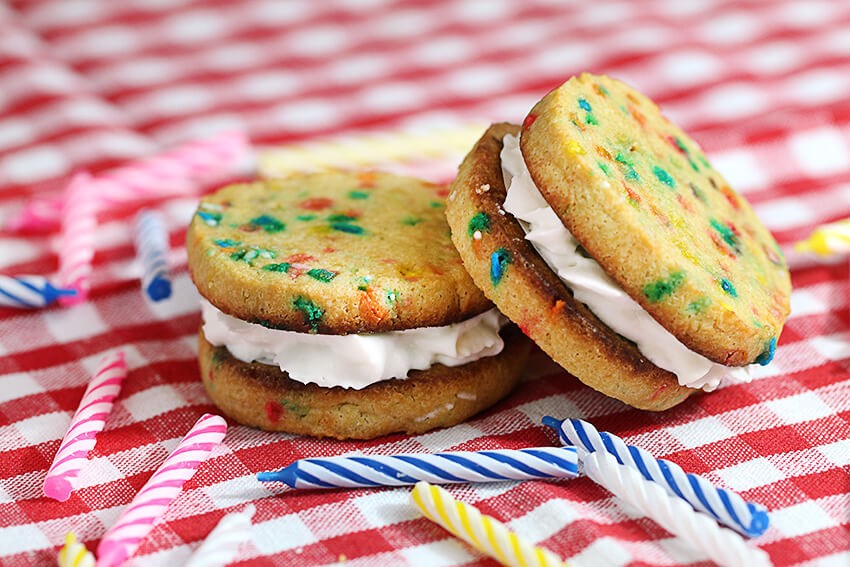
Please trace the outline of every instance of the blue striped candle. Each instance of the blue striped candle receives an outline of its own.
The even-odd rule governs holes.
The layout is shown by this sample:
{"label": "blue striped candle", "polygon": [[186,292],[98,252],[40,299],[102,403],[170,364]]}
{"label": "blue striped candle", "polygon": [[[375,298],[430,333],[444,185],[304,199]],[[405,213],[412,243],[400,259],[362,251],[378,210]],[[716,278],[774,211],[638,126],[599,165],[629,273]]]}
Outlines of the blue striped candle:
{"label": "blue striped candle", "polygon": [[397,486],[413,485],[422,480],[435,484],[541,479],[573,478],[578,475],[577,452],[573,447],[543,447],[517,450],[496,450],[473,452],[450,452],[433,454],[371,455],[344,456],[302,459],[278,471],[262,472],[257,475],[258,480],[265,482],[274,481],[283,482],[293,488],[337,488]]}
{"label": "blue striped candle", "polygon": [[59,297],[76,295],[76,290],[54,287],[45,277],[36,275],[6,276],[0,274],[0,306],[30,309],[44,307],[56,301]]}
{"label": "blue striped candle", "polygon": [[151,210],[143,210],[137,215],[136,222],[135,243],[137,254],[143,267],[142,287],[147,296],[154,301],[158,301],[171,297],[171,280],[168,268],[168,234],[161,214]]}
{"label": "blue striped candle", "polygon": [[557,431],[562,442],[579,448],[581,452],[605,452],[614,456],[620,464],[638,470],[644,478],[662,485],[670,495],[686,500],[694,509],[710,515],[719,522],[751,537],[760,535],[768,529],[769,519],[766,509],[759,504],[747,502],[739,495],[729,490],[716,487],[703,477],[685,472],[678,464],[662,459],[656,459],[646,450],[627,444],[620,438],[609,433],[597,431],[591,424],[579,419],[559,420],[548,416],[543,418],[543,423]]}

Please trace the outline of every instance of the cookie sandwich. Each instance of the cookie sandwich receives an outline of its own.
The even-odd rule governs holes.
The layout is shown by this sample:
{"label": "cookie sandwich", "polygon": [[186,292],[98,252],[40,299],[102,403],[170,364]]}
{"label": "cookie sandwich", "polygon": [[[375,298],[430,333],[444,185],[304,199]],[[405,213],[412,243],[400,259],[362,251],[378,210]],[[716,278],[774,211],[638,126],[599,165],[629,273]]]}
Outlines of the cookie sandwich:
{"label": "cookie sandwich", "polygon": [[711,165],[697,144],[663,116],[654,102],[617,80],[583,73],[553,90],[534,106],[521,125],[497,124],[491,126],[463,161],[446,205],[454,243],[475,283],[514,322],[559,364],[590,387],[640,409],[661,410],[674,406],[696,391],[715,389],[723,378],[748,380],[750,365],[770,363],[789,310],[790,282],[787,266],[776,243],[746,202]]}
{"label": "cookie sandwich", "polygon": [[203,325],[199,333],[199,360],[202,379],[210,398],[227,415],[238,422],[267,430],[338,438],[367,439],[395,432],[417,433],[460,422],[503,399],[518,382],[530,346],[514,325],[501,329],[506,321],[470,279],[450,239],[444,212],[446,188],[419,180],[380,173],[332,172],[228,186],[202,199],[187,233],[188,263],[193,281],[202,296]]}

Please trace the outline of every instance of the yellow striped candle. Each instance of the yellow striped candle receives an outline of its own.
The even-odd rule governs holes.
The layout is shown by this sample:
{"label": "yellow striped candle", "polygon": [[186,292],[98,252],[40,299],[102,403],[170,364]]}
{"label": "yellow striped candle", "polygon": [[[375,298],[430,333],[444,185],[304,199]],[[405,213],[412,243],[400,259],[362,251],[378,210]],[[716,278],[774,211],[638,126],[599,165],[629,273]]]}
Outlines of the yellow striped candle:
{"label": "yellow striped candle", "polygon": [[412,500],[422,513],[430,520],[441,526],[457,537],[465,541],[483,553],[495,559],[504,565],[522,567],[536,567],[563,566],[567,564],[550,551],[533,545],[510,530],[502,522],[483,514],[474,507],[454,499],[445,489],[420,481],[415,486],[412,492]]}
{"label": "yellow striped candle", "polygon": [[808,252],[823,256],[828,256],[850,252],[850,219],[844,219],[844,220],[822,225],[816,228],[808,238],[795,244],[795,249],[799,252]]}
{"label": "yellow striped candle", "polygon": [[65,540],[65,544],[58,554],[57,561],[59,567],[94,567],[95,563],[94,555],[82,544],[78,542],[73,532],[67,532]]}

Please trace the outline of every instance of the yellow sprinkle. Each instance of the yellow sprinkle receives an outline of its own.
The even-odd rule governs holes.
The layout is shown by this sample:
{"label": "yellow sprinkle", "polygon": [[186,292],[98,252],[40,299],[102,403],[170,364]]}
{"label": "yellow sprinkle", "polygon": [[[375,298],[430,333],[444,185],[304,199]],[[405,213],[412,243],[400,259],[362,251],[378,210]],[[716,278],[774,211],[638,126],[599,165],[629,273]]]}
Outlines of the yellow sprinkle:
{"label": "yellow sprinkle", "polygon": [[578,155],[582,155],[586,153],[584,149],[577,141],[571,139],[566,142],[566,150],[571,153]]}
{"label": "yellow sprinkle", "polygon": [[[519,567],[543,567],[551,565],[564,566],[564,562],[550,551],[532,545],[494,518],[484,515],[473,506],[457,501],[446,491],[421,480],[414,488],[411,495],[413,501],[426,518],[440,525],[454,535],[472,545],[480,551],[501,562],[505,565]],[[483,540],[478,534],[486,536]]]}
{"label": "yellow sprinkle", "polygon": [[278,147],[259,152],[259,174],[264,177],[284,177],[297,173],[344,168],[372,167],[388,163],[404,163],[427,159],[459,158],[464,155],[486,129],[486,125],[474,123],[448,128],[439,128],[426,132],[412,132],[398,131],[354,136]]}

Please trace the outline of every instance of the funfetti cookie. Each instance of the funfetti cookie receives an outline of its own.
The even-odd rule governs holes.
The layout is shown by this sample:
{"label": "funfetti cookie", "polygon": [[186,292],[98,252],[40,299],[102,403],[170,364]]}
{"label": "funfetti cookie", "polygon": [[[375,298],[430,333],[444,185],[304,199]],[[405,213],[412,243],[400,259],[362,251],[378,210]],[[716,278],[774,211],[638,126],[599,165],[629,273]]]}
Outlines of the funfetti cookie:
{"label": "funfetti cookie", "polygon": [[654,103],[617,80],[583,74],[549,93],[531,111],[521,126],[493,125],[467,156],[452,187],[447,210],[453,240],[475,282],[496,305],[562,366],[591,387],[641,409],[661,410],[673,406],[698,389],[714,389],[724,377],[748,379],[747,364],[768,364],[789,311],[790,283],[787,267],[776,243],[747,204],[712,167],[697,144],[662,115]]}
{"label": "funfetti cookie", "polygon": [[366,439],[394,432],[416,433],[459,422],[501,400],[517,383],[529,349],[522,335],[511,326],[499,333],[506,321],[472,282],[452,244],[444,214],[445,188],[415,179],[386,174],[335,172],[228,186],[202,199],[187,235],[188,262],[192,277],[203,298],[199,358],[202,377],[211,399],[225,414],[242,423],[270,430],[329,437]]}

